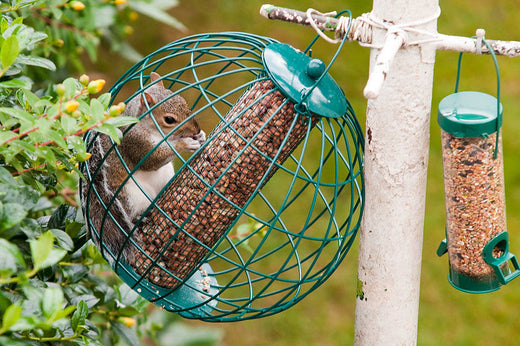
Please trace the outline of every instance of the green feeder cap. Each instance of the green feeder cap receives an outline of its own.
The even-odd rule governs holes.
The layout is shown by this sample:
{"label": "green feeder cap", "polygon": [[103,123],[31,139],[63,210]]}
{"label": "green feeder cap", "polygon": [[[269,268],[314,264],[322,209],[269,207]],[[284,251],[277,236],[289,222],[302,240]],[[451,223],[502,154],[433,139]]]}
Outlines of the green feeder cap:
{"label": "green feeder cap", "polygon": [[469,91],[455,93],[447,96],[439,102],[438,111],[438,123],[443,130],[457,137],[486,137],[497,131],[502,126],[502,113],[503,111],[502,104],[500,104],[499,118],[497,122],[497,99],[491,95],[479,92]]}
{"label": "green feeder cap", "polygon": [[[303,102],[311,112],[326,117],[337,118],[342,116],[347,112],[348,106],[346,98],[341,88],[332,78],[328,73],[324,75],[317,86],[313,88],[326,70],[325,64],[320,59],[314,59],[286,44],[276,42],[270,44],[264,49],[263,56],[263,62],[269,76],[281,91],[296,104]],[[311,93],[305,98],[306,93],[312,89]]]}

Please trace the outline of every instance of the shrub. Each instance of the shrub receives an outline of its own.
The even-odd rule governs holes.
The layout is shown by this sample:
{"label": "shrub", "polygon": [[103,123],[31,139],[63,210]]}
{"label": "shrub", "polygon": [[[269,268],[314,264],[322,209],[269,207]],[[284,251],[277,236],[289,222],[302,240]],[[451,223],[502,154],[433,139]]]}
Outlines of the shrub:
{"label": "shrub", "polygon": [[[163,313],[148,303],[115,276],[94,245],[89,241],[84,222],[78,210],[77,187],[79,177],[78,164],[90,158],[81,135],[92,129],[107,134],[117,142],[122,134],[117,128],[134,122],[136,118],[121,116],[125,106],[121,104],[106,109],[111,95],[102,92],[104,80],[91,80],[84,74],[79,79],[69,78],[58,84],[51,77],[64,74],[72,68],[81,69],[82,46],[92,59],[96,59],[96,49],[102,40],[107,40],[111,47],[134,59],[138,55],[124,40],[129,31],[128,24],[138,10],[180,28],[179,23],[164,12],[168,7],[165,1],[123,1],[12,0],[0,4],[1,19],[0,28],[0,302],[0,345],[19,345],[49,343],[110,345],[120,343],[138,345],[144,340],[151,341],[182,327],[175,315]],[[218,336],[217,332],[202,333],[199,341],[214,342]]]}

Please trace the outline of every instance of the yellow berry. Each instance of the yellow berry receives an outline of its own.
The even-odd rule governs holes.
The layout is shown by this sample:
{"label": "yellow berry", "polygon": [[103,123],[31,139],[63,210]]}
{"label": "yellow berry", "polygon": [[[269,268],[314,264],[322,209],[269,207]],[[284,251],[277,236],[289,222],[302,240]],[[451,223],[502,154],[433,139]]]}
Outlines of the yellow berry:
{"label": "yellow berry", "polygon": [[65,94],[66,90],[65,86],[62,84],[58,84],[56,87],[56,92],[59,96],[63,96]]}
{"label": "yellow berry", "polygon": [[126,104],[124,102],[120,102],[117,106],[119,109],[120,113],[123,113],[126,108]]}
{"label": "yellow berry", "polygon": [[65,103],[65,109],[68,113],[72,113],[77,110],[79,106],[79,102],[75,100],[72,100]]}
{"label": "yellow berry", "polygon": [[118,318],[118,321],[122,323],[126,326],[129,327],[133,326],[136,322],[136,320],[132,318],[123,316]]}
{"label": "yellow berry", "polygon": [[132,35],[134,32],[134,31],[133,27],[127,25],[127,26],[124,27],[124,33],[128,36]]}
{"label": "yellow berry", "polygon": [[133,11],[129,13],[129,19],[132,21],[136,21],[139,17],[138,13],[134,11]]}
{"label": "yellow berry", "polygon": [[127,1],[125,0],[115,0],[115,4],[117,5],[121,5],[126,4]]}
{"label": "yellow berry", "polygon": [[79,80],[81,84],[86,86],[89,82],[89,77],[86,75],[84,74],[80,76]]}
{"label": "yellow berry", "polygon": [[118,107],[114,105],[109,108],[109,117],[114,117],[120,115],[120,112]]}
{"label": "yellow berry", "polygon": [[87,90],[90,94],[94,94],[100,92],[103,88],[106,82],[106,81],[102,79],[98,79],[98,80],[91,81],[88,85]]}
{"label": "yellow berry", "polygon": [[77,11],[80,11],[84,9],[85,7],[85,5],[80,1],[72,1],[70,4],[73,9]]}

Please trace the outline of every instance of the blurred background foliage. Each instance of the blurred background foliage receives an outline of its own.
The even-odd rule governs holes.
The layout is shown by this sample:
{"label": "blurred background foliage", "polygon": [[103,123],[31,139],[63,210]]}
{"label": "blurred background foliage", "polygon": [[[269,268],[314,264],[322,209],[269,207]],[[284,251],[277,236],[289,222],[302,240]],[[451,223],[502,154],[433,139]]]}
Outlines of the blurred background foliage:
{"label": "blurred background foliage", "polygon": [[[520,314],[516,307],[520,302],[519,288],[520,282],[516,280],[496,292],[482,295],[472,295],[460,292],[451,287],[447,280],[448,266],[446,257],[438,258],[435,252],[444,235],[445,220],[440,139],[440,131],[436,122],[437,106],[442,98],[453,92],[455,82],[457,53],[438,51],[436,58],[432,105],[431,140],[425,222],[418,341],[418,345],[493,345],[510,344],[519,337],[517,326]],[[353,343],[357,268],[357,241],[342,265],[326,283],[301,302],[287,311],[265,319],[218,325],[224,332],[223,345],[347,345]],[[265,2],[257,0],[184,0],[170,13],[181,21],[188,30],[181,32],[140,19],[139,28],[131,38],[131,43],[146,55],[165,44],[186,35],[205,32],[232,31],[244,31],[273,37],[303,50],[315,35],[312,29],[282,22],[269,21],[258,15],[259,8]],[[520,255],[520,169],[517,154],[520,150],[520,117],[519,86],[520,58],[498,57],[502,81],[502,102],[504,106],[504,124],[503,128],[507,210],[511,252]],[[468,1],[457,0],[441,1],[442,14],[438,21],[439,33],[463,36],[473,36],[477,28],[484,27],[488,39],[520,40],[517,15],[520,6],[517,2],[484,0]],[[344,47],[331,71],[353,105],[363,127],[366,107],[362,92],[368,76],[369,50],[353,42]],[[495,94],[496,84],[492,59],[487,56],[464,55],[461,90],[475,90]],[[303,10],[311,7],[323,12],[348,9],[356,16],[371,10],[372,2],[367,0],[355,1],[323,0],[318,2],[309,0],[272,0],[271,4]],[[114,80],[132,64],[125,62],[114,64],[114,56],[109,54],[92,68],[106,75],[107,80]],[[314,56],[328,62],[337,47],[320,41],[313,51]],[[189,321],[189,325],[204,326],[203,322]]]}
{"label": "blurred background foliage", "polygon": [[[496,292],[482,295],[472,295],[460,292],[451,287],[447,281],[448,265],[446,257],[438,258],[434,252],[444,236],[445,219],[439,127],[436,123],[437,104],[445,96],[453,92],[456,70],[457,53],[439,51],[436,60],[433,90],[430,157],[425,221],[418,338],[418,345],[452,344],[457,345],[492,345],[511,344],[520,336],[517,327],[520,313],[516,307],[520,302],[518,291],[520,281],[516,280]],[[357,266],[357,241],[344,262],[327,282],[303,301],[287,311],[264,319],[226,324],[212,324],[186,320],[171,329],[158,342],[163,345],[180,344],[194,344],[193,336],[202,335],[217,328],[223,345],[347,345],[352,344],[354,332]],[[124,58],[106,42],[101,42],[102,51],[96,60],[82,53],[82,61],[92,78],[104,78],[110,86],[125,71],[132,66],[132,59],[138,59],[138,53],[145,55],[182,36],[205,32],[230,31],[244,31],[272,37],[301,49],[305,48],[315,35],[311,29],[281,22],[270,22],[257,14],[263,2],[258,0],[181,0],[178,5],[167,12],[184,25],[175,28],[142,15],[132,15],[132,25],[124,32],[131,47],[136,48]],[[520,164],[516,157],[520,147],[520,121],[516,114],[520,113],[519,93],[520,59],[499,57],[502,82],[502,102],[504,106],[504,125],[503,129],[507,211],[511,251],[520,255],[519,213],[520,209]],[[516,30],[520,5],[514,1],[478,0],[472,1],[452,0],[439,2],[443,13],[438,21],[438,31],[445,34],[472,36],[479,27],[486,29],[488,39],[520,40],[520,32]],[[362,91],[368,76],[369,50],[350,42],[345,47],[330,72],[342,87],[354,107],[363,127],[366,104]],[[464,57],[461,89],[496,93],[496,83],[491,58],[468,55]],[[371,10],[372,2],[367,0],[355,1],[323,0],[319,2],[307,0],[272,0],[272,4],[304,10],[311,7],[324,11],[350,9],[355,17]],[[328,62],[337,48],[321,41],[314,47],[314,56]],[[179,320],[172,314],[164,313],[161,318],[163,322],[169,319]]]}

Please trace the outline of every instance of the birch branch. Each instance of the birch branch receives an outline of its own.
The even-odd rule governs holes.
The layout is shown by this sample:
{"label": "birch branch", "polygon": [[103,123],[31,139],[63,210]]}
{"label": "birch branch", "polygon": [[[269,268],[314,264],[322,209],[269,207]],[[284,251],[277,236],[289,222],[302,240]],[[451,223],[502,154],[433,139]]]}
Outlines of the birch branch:
{"label": "birch branch", "polygon": [[[269,19],[275,20],[279,20],[302,25],[310,26],[310,22],[306,12],[266,4],[261,6],[260,13],[263,16]],[[320,30],[329,31],[335,31],[339,22],[336,18],[328,16],[313,14],[312,18],[317,25]]]}
{"label": "birch branch", "polygon": [[[432,33],[432,40],[435,39],[436,49],[469,53],[477,53],[476,43],[476,39],[458,36],[445,35],[437,33]],[[309,18],[305,12],[295,10],[266,4],[261,7],[260,14],[265,17],[272,20],[279,20],[304,25],[310,25]],[[510,41],[492,40],[486,39],[492,48],[496,55],[502,55],[510,57],[520,57],[520,42],[516,41]],[[332,17],[323,15],[313,14],[312,18],[315,22],[320,30],[335,32],[338,27],[339,19]],[[356,40],[364,44],[372,44],[371,34],[354,36],[349,33],[347,40]],[[487,47],[483,45],[480,50],[484,54],[489,54]],[[360,20],[357,18],[352,19],[352,28]],[[345,33],[340,32],[336,34],[340,37],[344,37]],[[372,30],[373,28],[369,26],[364,30]]]}

